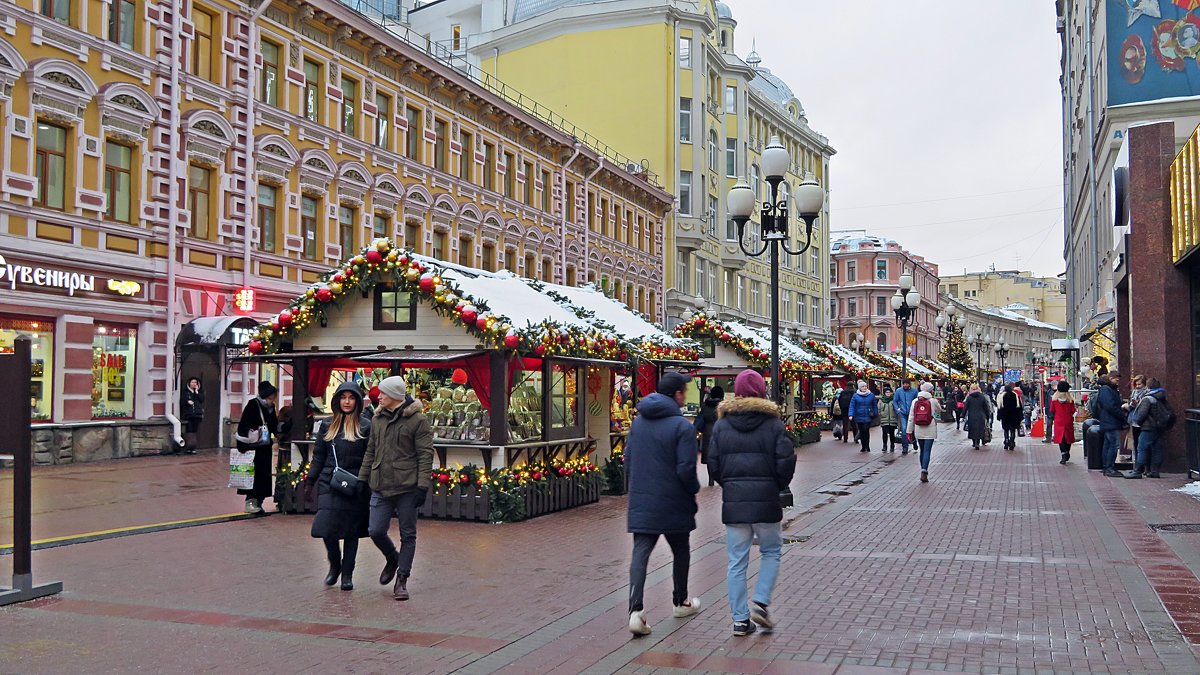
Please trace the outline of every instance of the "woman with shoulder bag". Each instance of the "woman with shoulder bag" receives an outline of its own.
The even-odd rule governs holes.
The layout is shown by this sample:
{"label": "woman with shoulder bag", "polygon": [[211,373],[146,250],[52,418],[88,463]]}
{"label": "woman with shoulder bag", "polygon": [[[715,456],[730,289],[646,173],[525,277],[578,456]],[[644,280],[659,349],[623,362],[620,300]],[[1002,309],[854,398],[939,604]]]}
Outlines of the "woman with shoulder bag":
{"label": "woman with shoulder bag", "polygon": [[245,496],[245,512],[250,513],[263,513],[262,501],[273,494],[272,468],[272,437],[278,433],[278,422],[275,410],[277,395],[277,388],[269,382],[263,381],[259,384],[257,397],[247,402],[238,423],[236,434],[237,450],[244,453],[254,452],[254,480],[252,488],[238,490],[238,494]]}
{"label": "woman with shoulder bag", "polygon": [[324,583],[330,587],[341,578],[341,590],[353,590],[352,576],[355,565],[359,539],[368,536],[369,505],[370,493],[357,479],[366,450],[371,423],[362,418],[362,394],[358,384],[347,382],[337,388],[333,398],[331,418],[318,426],[313,452],[313,460],[305,482],[306,501],[315,485],[317,493],[317,512],[312,523],[311,537],[323,539],[330,567]]}

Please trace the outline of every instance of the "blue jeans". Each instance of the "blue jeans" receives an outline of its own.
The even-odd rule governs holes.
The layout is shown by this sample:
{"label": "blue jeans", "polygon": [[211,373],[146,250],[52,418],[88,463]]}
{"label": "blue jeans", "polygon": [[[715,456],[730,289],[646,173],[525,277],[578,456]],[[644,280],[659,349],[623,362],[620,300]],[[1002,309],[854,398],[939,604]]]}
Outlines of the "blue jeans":
{"label": "blue jeans", "polygon": [[750,615],[747,593],[746,576],[752,540],[756,533],[759,539],[761,556],[759,573],[752,600],[765,606],[769,605],[779,569],[782,543],[781,523],[732,524],[726,525],[728,564],[727,584],[733,621],[749,621]]}
{"label": "blue jeans", "polygon": [[[900,433],[901,440],[902,452],[907,453],[909,450],[909,439],[907,433]],[[898,414],[898,428],[902,430],[907,429],[907,414]]]}
{"label": "blue jeans", "polygon": [[1120,430],[1103,431],[1104,442],[1102,455],[1103,463],[1103,467],[1105,471],[1115,470],[1115,464],[1120,444]]}
{"label": "blue jeans", "polygon": [[920,466],[922,471],[927,471],[929,466],[931,452],[935,439],[917,439],[917,443],[919,447],[919,456]]}
{"label": "blue jeans", "polygon": [[1143,428],[1139,435],[1136,459],[1136,468],[1140,471],[1158,472],[1161,468],[1163,461],[1163,455],[1160,440],[1160,432]]}

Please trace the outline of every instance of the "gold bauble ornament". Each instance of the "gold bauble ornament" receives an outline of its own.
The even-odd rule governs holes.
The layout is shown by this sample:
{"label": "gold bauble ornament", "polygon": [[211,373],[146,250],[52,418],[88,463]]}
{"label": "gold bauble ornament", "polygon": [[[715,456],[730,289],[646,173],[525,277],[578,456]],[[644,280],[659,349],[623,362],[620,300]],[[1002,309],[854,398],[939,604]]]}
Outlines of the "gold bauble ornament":
{"label": "gold bauble ornament", "polygon": [[335,295],[342,293],[343,287],[341,283],[337,282],[332,282],[329,286],[331,292]]}

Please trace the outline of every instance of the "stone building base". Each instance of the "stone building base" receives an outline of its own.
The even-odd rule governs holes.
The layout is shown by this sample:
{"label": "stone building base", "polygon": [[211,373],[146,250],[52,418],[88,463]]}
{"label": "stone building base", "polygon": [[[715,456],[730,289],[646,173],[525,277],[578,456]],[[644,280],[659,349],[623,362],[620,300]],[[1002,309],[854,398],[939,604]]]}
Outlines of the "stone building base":
{"label": "stone building base", "polygon": [[35,465],[68,464],[161,454],[170,448],[171,424],[165,421],[122,420],[97,422],[58,424],[38,424],[32,428],[34,461]]}

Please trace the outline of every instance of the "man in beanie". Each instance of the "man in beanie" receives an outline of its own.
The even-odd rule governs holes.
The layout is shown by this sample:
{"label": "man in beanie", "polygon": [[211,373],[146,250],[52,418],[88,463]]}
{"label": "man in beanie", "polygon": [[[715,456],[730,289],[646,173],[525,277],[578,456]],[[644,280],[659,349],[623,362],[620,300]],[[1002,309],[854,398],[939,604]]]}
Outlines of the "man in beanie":
{"label": "man in beanie", "polygon": [[[914,381],[910,378],[906,378],[900,389],[895,392],[891,404],[899,422],[899,428],[903,430],[907,428],[909,414],[913,403],[917,399],[918,391],[912,387]],[[906,433],[901,434],[902,455],[907,455],[909,451],[909,439]]]}
{"label": "man in beanie", "polygon": [[[371,431],[359,476],[371,489],[368,534],[387,559],[379,580],[384,586],[396,578],[392,594],[397,601],[410,599],[407,583],[415,554],[418,510],[424,503],[431,484],[433,453],[433,435],[421,403],[408,395],[403,377],[391,376],[379,383],[379,404],[372,421]],[[389,537],[391,517],[398,518],[401,543],[399,551]]]}
{"label": "man in beanie", "polygon": [[[782,506],[779,493],[788,486],[794,474],[796,460],[794,444],[788,436],[777,404],[766,399],[766,386],[763,378],[757,371],[745,370],[736,377],[734,388],[736,398],[722,403],[718,408],[719,418],[712,431],[708,454],[709,472],[723,488],[722,522],[726,525],[728,564],[727,582],[735,637],[755,633],[755,623],[768,632],[775,626],[768,609],[780,565]],[[753,597],[747,598],[746,575],[751,545],[756,535],[760,543],[761,563]]]}
{"label": "man in beanie", "polygon": [[678,373],[666,373],[660,378],[656,391],[640,401],[637,406],[638,415],[633,421],[626,445],[625,463],[629,485],[627,529],[635,538],[630,568],[629,630],[635,635],[645,635],[651,632],[643,607],[643,596],[649,558],[660,535],[664,536],[673,553],[673,616],[680,619],[700,611],[700,599],[688,596],[687,586],[690,563],[690,532],[695,529],[696,495],[700,491],[696,463],[698,446],[695,428],[682,417],[681,408],[686,400],[686,388],[692,377]]}

